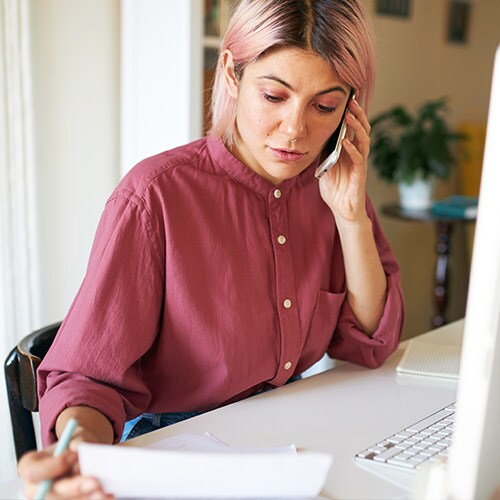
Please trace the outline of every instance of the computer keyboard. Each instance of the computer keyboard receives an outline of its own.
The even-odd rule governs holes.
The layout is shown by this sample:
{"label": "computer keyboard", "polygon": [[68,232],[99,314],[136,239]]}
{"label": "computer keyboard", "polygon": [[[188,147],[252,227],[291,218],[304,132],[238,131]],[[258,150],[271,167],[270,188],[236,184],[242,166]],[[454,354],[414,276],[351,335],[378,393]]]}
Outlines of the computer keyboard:
{"label": "computer keyboard", "polygon": [[409,469],[416,469],[429,460],[434,461],[446,461],[448,457],[448,449],[452,442],[455,408],[455,402],[429,416],[377,443],[356,455],[356,460],[374,462]]}

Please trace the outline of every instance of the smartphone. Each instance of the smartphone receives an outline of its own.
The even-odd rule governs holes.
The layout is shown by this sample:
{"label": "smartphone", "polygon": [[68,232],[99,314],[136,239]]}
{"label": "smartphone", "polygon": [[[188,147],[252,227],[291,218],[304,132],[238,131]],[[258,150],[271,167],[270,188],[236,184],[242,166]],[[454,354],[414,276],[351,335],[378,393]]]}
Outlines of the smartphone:
{"label": "smartphone", "polygon": [[347,102],[347,103],[342,116],[341,123],[337,128],[328,141],[325,147],[326,154],[328,155],[324,161],[318,166],[315,172],[315,175],[318,179],[324,175],[339,159],[342,148],[342,142],[346,134],[347,127],[346,120],[346,116],[348,109],[349,102],[355,97],[355,93],[354,89],[351,89]]}

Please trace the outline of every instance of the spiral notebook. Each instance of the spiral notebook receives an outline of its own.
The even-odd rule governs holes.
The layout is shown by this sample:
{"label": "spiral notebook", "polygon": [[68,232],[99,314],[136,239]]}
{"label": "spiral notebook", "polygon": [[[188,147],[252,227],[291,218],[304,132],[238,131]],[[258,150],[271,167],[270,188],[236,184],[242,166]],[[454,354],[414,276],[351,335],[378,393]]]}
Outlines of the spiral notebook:
{"label": "spiral notebook", "polygon": [[458,379],[460,365],[461,347],[456,345],[428,343],[423,341],[414,340],[410,341],[396,369],[399,373],[426,376],[435,377]]}

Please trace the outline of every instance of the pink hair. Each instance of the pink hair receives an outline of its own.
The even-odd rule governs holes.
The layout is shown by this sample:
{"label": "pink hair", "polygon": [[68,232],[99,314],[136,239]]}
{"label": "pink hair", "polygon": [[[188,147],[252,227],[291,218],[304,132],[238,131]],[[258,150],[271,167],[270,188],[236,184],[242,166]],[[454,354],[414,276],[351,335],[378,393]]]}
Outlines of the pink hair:
{"label": "pink hair", "polygon": [[231,19],[219,51],[219,62],[216,69],[211,106],[211,117],[212,123],[209,135],[222,138],[228,145],[234,143],[236,131],[235,117],[236,113],[236,100],[227,93],[222,63],[222,54],[227,49],[232,52],[237,78],[241,78],[245,67],[273,50],[286,47],[296,47],[314,52],[328,60],[339,79],[357,90],[357,101],[367,106],[371,97],[375,79],[375,54],[372,29],[367,15],[359,0],[242,0]]}

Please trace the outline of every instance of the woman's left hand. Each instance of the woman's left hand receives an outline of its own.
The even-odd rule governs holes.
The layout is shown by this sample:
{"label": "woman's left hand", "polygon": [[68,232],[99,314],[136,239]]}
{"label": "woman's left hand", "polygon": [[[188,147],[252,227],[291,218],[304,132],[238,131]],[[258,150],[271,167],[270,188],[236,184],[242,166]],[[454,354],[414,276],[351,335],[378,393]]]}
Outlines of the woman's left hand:
{"label": "woman's left hand", "polygon": [[[349,105],[349,112],[345,115],[348,127],[346,136],[343,141],[341,154],[337,163],[325,174],[319,180],[320,193],[324,201],[331,209],[336,217],[340,217],[346,221],[355,222],[366,217],[366,208],[365,204],[367,169],[367,162],[370,149],[370,124],[364,111],[356,100],[350,100]],[[352,141],[347,137],[353,137]]]}

